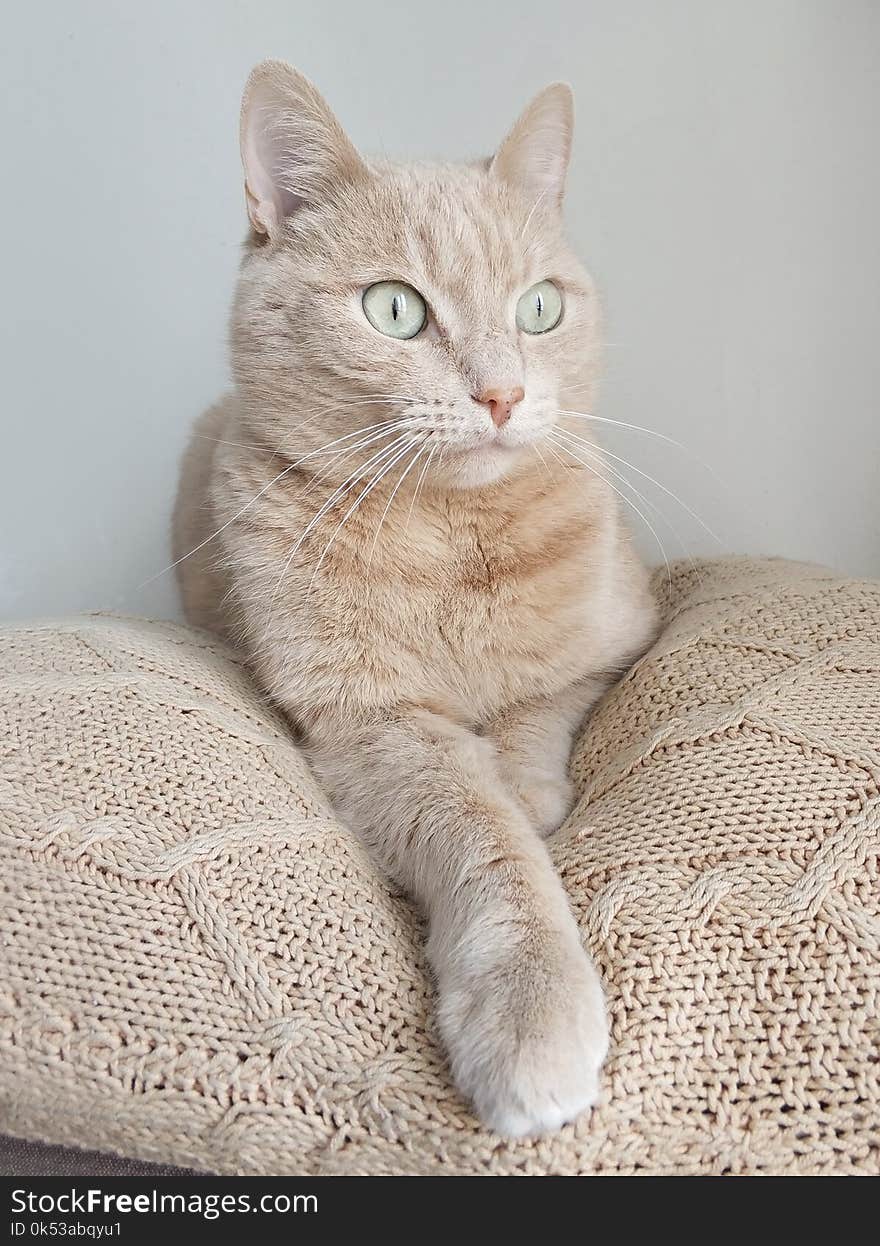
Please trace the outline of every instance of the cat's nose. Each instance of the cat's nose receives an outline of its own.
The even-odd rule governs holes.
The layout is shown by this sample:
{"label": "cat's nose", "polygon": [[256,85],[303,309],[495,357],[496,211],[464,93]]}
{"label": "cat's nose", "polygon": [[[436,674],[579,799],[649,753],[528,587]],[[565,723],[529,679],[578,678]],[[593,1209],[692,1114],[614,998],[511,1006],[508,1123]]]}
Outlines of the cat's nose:
{"label": "cat's nose", "polygon": [[476,401],[488,407],[493,424],[498,428],[502,427],[510,418],[513,407],[524,398],[524,391],[521,386],[511,387],[498,386],[485,389],[481,393],[473,395]]}

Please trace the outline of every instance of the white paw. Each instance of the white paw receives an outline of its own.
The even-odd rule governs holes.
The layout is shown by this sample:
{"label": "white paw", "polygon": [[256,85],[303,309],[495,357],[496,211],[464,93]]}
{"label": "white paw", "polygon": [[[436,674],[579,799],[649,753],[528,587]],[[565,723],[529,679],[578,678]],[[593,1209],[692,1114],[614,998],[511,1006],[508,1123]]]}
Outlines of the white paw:
{"label": "white paw", "polygon": [[557,956],[545,962],[526,955],[441,996],[440,1019],[457,1085],[472,1102],[482,1122],[507,1138],[538,1134],[559,1129],[595,1104],[599,1095],[601,1067],[607,1051],[607,1025],[599,977],[581,948],[566,957],[565,972],[560,976]]}
{"label": "white paw", "polygon": [[548,773],[535,768],[519,767],[508,776],[508,783],[513,793],[523,806],[535,831],[544,838],[560,827],[575,803],[575,787],[565,774]]}

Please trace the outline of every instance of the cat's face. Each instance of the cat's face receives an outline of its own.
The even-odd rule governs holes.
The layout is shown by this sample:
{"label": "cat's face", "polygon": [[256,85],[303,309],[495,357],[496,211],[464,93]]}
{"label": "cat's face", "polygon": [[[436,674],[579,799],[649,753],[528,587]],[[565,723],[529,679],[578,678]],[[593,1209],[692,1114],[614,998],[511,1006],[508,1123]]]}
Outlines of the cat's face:
{"label": "cat's face", "polygon": [[394,474],[429,463],[432,478],[460,488],[489,484],[547,451],[547,432],[562,418],[561,409],[588,402],[596,368],[598,333],[596,300],[588,277],[564,242],[559,208],[570,140],[570,101],[566,88],[548,88],[526,112],[492,162],[476,166],[400,166],[362,162],[313,88],[294,71],[274,63],[256,70],[245,98],[243,136],[249,207],[257,238],[244,264],[233,321],[233,354],[237,380],[251,415],[291,458],[316,453],[316,463],[335,453],[345,474],[371,457]]}

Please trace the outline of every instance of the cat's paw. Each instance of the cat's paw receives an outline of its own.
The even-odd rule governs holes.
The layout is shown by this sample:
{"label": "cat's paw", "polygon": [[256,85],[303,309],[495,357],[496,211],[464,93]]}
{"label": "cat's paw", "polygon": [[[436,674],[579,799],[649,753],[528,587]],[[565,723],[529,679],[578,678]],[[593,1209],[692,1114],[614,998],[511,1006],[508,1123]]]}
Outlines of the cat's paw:
{"label": "cat's paw", "polygon": [[575,787],[565,773],[550,773],[535,767],[520,766],[509,770],[506,776],[508,787],[523,807],[533,828],[544,839],[558,829],[565,820],[575,803]]}
{"label": "cat's paw", "polygon": [[557,977],[558,965],[523,956],[440,997],[440,1019],[456,1083],[473,1104],[479,1118],[494,1131],[510,1138],[540,1134],[558,1129],[597,1103],[601,1067],[607,1052],[608,1035],[602,991],[594,967],[578,947],[579,956],[568,957],[567,973]]}

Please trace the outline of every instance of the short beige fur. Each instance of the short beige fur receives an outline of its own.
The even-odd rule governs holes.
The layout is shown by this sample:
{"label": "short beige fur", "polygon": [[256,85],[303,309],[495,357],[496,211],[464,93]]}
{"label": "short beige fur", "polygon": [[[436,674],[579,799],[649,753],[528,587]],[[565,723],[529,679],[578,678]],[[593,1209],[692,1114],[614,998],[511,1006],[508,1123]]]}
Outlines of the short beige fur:
{"label": "short beige fur", "polygon": [[[440,1027],[456,1081],[486,1124],[510,1136],[556,1129],[595,1102],[608,1039],[602,993],[542,839],[560,825],[572,803],[567,767],[573,732],[596,700],[648,645],[655,632],[655,607],[596,447],[572,407],[588,412],[597,380],[600,328],[593,285],[562,237],[561,203],[571,140],[571,97],[566,86],[550,86],[529,105],[492,160],[468,165],[395,165],[362,160],[313,86],[289,66],[270,61],[253,71],[242,108],[242,147],[251,230],[231,320],[235,391],[202,417],[185,460],[175,521],[175,551],[188,618],[231,639],[243,650],[262,685],[301,733],[311,764],[338,811],[427,914]],[[393,278],[420,290],[431,312],[426,330],[407,342],[383,336],[369,324],[360,305],[364,288]],[[565,310],[558,328],[535,337],[516,331],[515,306],[524,289],[549,277],[564,291]],[[496,385],[525,391],[506,424],[496,429],[478,395]]]}

